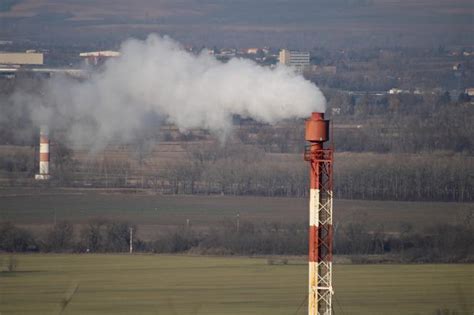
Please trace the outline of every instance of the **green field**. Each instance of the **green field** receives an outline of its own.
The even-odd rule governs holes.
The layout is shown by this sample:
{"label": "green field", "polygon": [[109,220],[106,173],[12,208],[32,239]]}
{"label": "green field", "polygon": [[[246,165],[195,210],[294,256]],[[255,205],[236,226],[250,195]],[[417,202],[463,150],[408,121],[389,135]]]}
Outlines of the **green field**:
{"label": "green field", "polygon": [[[17,255],[18,263],[17,272],[0,272],[0,314],[56,314],[63,297],[77,286],[77,290],[63,314],[306,314],[305,304],[307,267],[304,261],[290,261],[288,265],[268,265],[265,259],[249,258],[229,258],[147,255]],[[471,314],[474,309],[474,265],[336,265],[334,276],[336,294],[334,300],[335,314],[434,314],[437,309],[457,310],[461,314]],[[9,256],[0,255],[4,266]]]}

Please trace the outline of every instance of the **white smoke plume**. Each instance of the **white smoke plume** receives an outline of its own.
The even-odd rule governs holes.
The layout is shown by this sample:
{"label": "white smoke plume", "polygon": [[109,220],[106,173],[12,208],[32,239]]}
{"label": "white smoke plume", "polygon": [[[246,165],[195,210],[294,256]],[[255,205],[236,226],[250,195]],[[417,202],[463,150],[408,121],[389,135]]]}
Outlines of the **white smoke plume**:
{"label": "white smoke plume", "polygon": [[90,141],[106,143],[108,139],[115,137],[126,138],[128,134],[140,128],[147,116],[154,115],[164,118],[184,131],[191,128],[205,128],[218,135],[227,134],[231,129],[232,115],[236,114],[270,124],[289,118],[300,118],[309,116],[312,111],[325,111],[325,98],[315,85],[283,66],[279,66],[274,69],[262,67],[251,61],[242,59],[232,59],[224,64],[205,52],[197,56],[184,50],[178,43],[169,38],[151,35],[145,40],[128,40],[121,45],[121,57],[106,62],[104,71],[93,73],[89,79],[80,82],[71,79],[59,78],[49,80],[41,98],[16,94],[16,101],[30,102],[33,106],[34,118],[39,124],[47,123],[53,127],[59,121],[66,122],[72,141],[80,143]]}

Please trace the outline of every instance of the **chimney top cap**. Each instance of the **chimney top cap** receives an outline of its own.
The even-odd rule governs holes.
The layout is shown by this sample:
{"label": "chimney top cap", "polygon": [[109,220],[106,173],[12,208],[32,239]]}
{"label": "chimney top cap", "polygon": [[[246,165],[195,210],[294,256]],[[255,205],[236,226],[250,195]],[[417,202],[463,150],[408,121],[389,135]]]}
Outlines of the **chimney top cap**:
{"label": "chimney top cap", "polygon": [[313,112],[311,116],[311,120],[324,120],[324,113],[320,112]]}

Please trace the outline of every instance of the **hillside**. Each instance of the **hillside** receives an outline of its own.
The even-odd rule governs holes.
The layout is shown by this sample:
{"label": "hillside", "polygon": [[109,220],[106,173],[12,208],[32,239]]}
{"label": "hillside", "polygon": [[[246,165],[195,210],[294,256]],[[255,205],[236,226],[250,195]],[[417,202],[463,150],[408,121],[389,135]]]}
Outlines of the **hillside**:
{"label": "hillside", "polygon": [[153,32],[169,34],[187,43],[214,45],[256,45],[260,44],[276,46],[288,45],[297,47],[332,46],[355,46],[376,45],[385,46],[446,44],[451,45],[472,45],[472,17],[474,13],[474,4],[468,0],[433,0],[415,1],[369,0],[309,1],[305,0],[291,1],[280,1],[262,0],[257,3],[248,0],[234,1],[191,0],[178,1],[164,0],[160,1],[140,0],[132,2],[123,0],[113,1],[108,0],[90,1],[71,0],[67,1],[49,0],[36,1],[30,0],[6,1],[0,9],[0,39],[26,39],[47,42],[63,41],[77,42],[122,40],[130,36],[141,36]]}

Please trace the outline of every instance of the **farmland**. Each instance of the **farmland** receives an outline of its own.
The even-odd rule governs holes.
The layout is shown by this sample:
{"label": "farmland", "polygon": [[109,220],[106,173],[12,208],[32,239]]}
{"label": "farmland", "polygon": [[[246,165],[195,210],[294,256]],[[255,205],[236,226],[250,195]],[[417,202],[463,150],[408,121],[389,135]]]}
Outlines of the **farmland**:
{"label": "farmland", "polygon": [[[254,222],[303,223],[307,221],[307,198],[297,198],[214,196],[156,195],[146,191],[82,189],[8,189],[0,189],[0,220],[13,222],[18,225],[38,229],[49,227],[56,221],[68,220],[75,224],[82,224],[93,218],[105,218],[113,220],[124,220],[138,225],[140,236],[145,239],[154,236],[154,231],[161,227],[185,225],[187,218],[194,227],[207,227],[227,219],[233,219],[239,213],[241,219]],[[420,202],[371,201],[351,200],[335,200],[335,218],[337,223],[362,222],[373,228],[383,225],[387,231],[397,232],[402,223],[408,222],[421,228],[440,223],[456,224],[462,222],[467,210],[473,204],[467,203]]]}
{"label": "farmland", "polygon": [[[16,272],[0,272],[0,313],[5,314],[53,314],[68,291],[76,291],[63,314],[277,314],[302,314],[306,313],[305,302],[307,267],[303,260],[290,260],[288,265],[269,265],[265,259],[146,255],[17,255],[18,267]],[[474,292],[474,265],[335,265],[335,310],[337,314],[433,314],[438,310],[448,310],[468,313],[473,311]],[[0,254],[0,260],[6,261],[8,256]]]}

